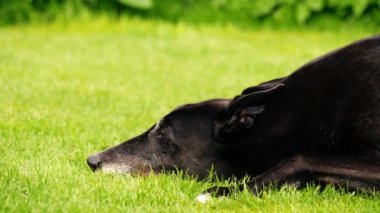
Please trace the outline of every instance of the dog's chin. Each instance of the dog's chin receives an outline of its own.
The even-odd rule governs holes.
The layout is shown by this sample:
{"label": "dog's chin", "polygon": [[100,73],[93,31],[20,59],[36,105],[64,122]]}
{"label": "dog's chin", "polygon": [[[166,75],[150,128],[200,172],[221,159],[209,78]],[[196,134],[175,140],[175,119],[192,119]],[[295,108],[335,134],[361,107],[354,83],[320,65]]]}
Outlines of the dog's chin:
{"label": "dog's chin", "polygon": [[142,176],[146,176],[152,173],[156,174],[158,172],[156,172],[149,166],[145,165],[137,167],[134,167],[130,165],[111,163],[113,164],[105,164],[101,166],[98,170],[98,171],[109,174],[118,174],[125,175]]}
{"label": "dog's chin", "polygon": [[100,169],[98,170],[104,173],[124,174],[131,174],[132,172],[133,171],[131,166],[127,165],[113,164],[104,164],[106,165],[102,165]]}

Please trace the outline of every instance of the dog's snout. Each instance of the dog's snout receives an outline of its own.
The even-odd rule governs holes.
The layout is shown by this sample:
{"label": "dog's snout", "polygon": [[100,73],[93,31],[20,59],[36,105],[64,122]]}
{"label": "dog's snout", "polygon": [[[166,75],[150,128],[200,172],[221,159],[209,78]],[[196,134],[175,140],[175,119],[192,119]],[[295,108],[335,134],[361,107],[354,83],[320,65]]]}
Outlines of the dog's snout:
{"label": "dog's snout", "polygon": [[87,158],[87,162],[90,167],[93,171],[95,171],[100,168],[101,164],[101,160],[99,156],[97,155],[93,155]]}

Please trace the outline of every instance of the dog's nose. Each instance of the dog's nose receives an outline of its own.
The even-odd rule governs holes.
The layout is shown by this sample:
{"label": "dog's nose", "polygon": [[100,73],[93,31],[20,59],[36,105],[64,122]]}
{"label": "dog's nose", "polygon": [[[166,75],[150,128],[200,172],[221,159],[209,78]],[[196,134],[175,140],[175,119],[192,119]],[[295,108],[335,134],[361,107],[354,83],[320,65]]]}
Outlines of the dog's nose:
{"label": "dog's nose", "polygon": [[99,156],[97,155],[93,155],[87,158],[87,162],[90,167],[93,171],[95,171],[100,168],[101,164],[101,160]]}

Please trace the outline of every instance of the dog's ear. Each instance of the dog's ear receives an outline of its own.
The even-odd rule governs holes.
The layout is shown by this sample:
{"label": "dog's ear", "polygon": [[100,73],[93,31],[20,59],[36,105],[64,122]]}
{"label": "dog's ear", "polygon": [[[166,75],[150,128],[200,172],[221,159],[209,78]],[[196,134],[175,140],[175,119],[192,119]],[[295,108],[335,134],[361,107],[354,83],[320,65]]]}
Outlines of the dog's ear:
{"label": "dog's ear", "polygon": [[260,105],[256,106],[248,106],[242,109],[239,109],[234,112],[232,116],[227,113],[220,118],[216,120],[215,119],[213,133],[215,138],[220,142],[225,142],[234,139],[234,140],[245,131],[250,128],[253,124],[256,116],[264,111],[264,105]]}
{"label": "dog's ear", "polygon": [[268,90],[276,86],[276,85],[283,84],[287,81],[286,77],[281,77],[283,78],[279,78],[268,81],[255,86],[249,87],[243,90],[242,95],[244,95],[254,93],[256,92]]}
{"label": "dog's ear", "polygon": [[[237,111],[235,116],[238,120],[236,121],[240,124],[236,125],[243,129],[247,129],[251,127],[256,116],[257,115],[263,112],[265,108],[264,105],[260,105],[258,106],[249,106]],[[230,122],[232,122],[231,120]]]}
{"label": "dog's ear", "polygon": [[284,84],[278,84],[266,90],[262,90],[248,94],[235,97],[227,107],[227,108],[220,113],[219,117],[215,120],[214,125],[213,134],[215,139],[221,142],[235,140],[243,134],[247,130],[252,126],[257,115],[263,112],[265,108],[266,101],[283,88]]}
{"label": "dog's ear", "polygon": [[241,95],[240,96],[236,96],[231,102],[227,108],[227,111],[233,114],[232,112],[236,111],[237,109],[241,109],[247,106],[253,106],[258,104],[263,103],[281,90],[284,86],[284,84],[280,83],[281,84],[276,84],[276,85],[265,90],[259,90],[259,91]]}

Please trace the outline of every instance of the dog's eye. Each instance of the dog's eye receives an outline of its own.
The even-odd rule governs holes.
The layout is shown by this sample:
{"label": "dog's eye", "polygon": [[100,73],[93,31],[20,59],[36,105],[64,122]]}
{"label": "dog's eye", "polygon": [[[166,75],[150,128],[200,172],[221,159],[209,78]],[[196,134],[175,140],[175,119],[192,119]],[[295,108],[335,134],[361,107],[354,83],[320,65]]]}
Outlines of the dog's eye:
{"label": "dog's eye", "polygon": [[156,138],[157,136],[157,141],[160,147],[162,152],[168,154],[175,154],[178,147],[175,143],[173,139],[170,137],[168,133],[157,133]]}
{"label": "dog's eye", "polygon": [[165,137],[164,134],[160,133],[158,133],[157,136],[157,138],[161,139]]}
{"label": "dog's eye", "polygon": [[156,133],[158,134],[156,135],[159,140],[167,140],[169,138],[165,133],[161,132],[158,132],[160,133]]}

